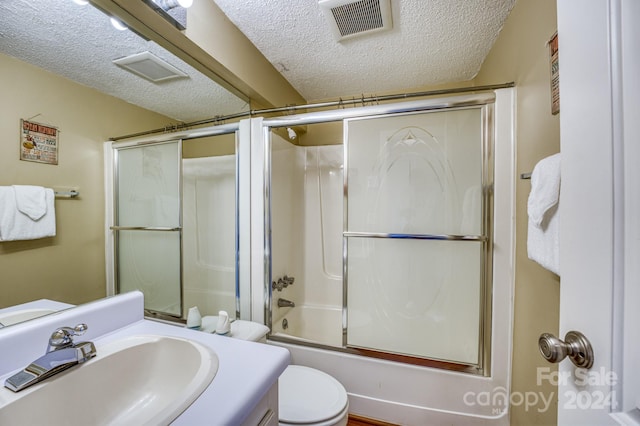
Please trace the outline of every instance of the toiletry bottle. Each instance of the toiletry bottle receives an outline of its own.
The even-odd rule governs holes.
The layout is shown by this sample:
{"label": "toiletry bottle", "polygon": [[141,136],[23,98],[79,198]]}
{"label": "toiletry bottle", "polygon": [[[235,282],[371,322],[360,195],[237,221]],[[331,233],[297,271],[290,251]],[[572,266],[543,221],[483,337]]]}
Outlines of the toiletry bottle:
{"label": "toiletry bottle", "polygon": [[225,311],[219,311],[218,316],[218,322],[216,328],[216,334],[225,335],[229,333],[230,329],[230,323],[228,313]]}
{"label": "toiletry bottle", "polygon": [[193,307],[192,307],[188,310],[187,323],[187,327],[191,329],[199,330],[202,324],[202,320],[201,315],[197,306]]}

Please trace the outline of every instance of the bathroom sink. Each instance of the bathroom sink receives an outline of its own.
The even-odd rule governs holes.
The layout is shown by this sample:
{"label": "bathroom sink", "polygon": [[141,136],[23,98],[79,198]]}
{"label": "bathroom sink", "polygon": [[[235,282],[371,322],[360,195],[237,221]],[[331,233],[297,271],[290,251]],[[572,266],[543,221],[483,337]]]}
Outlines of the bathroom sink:
{"label": "bathroom sink", "polygon": [[169,424],[196,400],[212,381],[218,369],[218,358],[212,350],[196,342],[173,337],[153,335],[141,335],[128,337],[103,345],[96,341],[97,357],[15,394],[4,387],[0,391],[0,424],[32,424],[61,425],[76,424],[99,425],[154,425]]}
{"label": "bathroom sink", "polygon": [[8,312],[0,315],[0,324],[3,324],[5,326],[11,325],[32,319],[36,318],[56,312],[56,310],[49,309],[43,308],[35,308],[31,309],[24,309]]}

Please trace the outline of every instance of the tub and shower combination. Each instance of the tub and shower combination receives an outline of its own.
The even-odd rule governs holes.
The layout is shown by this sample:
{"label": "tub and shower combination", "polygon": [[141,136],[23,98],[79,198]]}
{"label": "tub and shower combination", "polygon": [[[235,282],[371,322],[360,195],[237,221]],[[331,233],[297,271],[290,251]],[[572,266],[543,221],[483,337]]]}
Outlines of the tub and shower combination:
{"label": "tub and shower combination", "polygon": [[[487,170],[491,160],[482,129],[487,119],[485,107],[477,107],[360,117],[335,123],[339,130],[344,127],[345,145],[296,146],[271,132],[270,202],[272,295],[272,336],[289,336],[341,348],[359,348],[448,362],[475,372],[483,372],[483,297],[487,290],[492,268],[487,263],[491,244],[487,189],[493,184]],[[272,280],[285,273],[297,277],[300,282],[282,289]],[[324,143],[324,135],[316,132],[312,123],[303,139]],[[278,299],[292,300],[297,306],[292,308],[276,303]]]}
{"label": "tub and shower combination", "polygon": [[[262,122],[265,151],[265,254],[267,274],[252,287],[265,283],[266,319],[271,328],[270,342],[289,348],[293,362],[324,370],[340,380],[348,390],[351,410],[389,421],[407,424],[508,424],[508,397],[510,384],[511,312],[513,233],[513,184],[512,91],[506,90],[487,95],[370,107],[328,113],[269,119]],[[285,128],[303,128],[300,140],[287,140]],[[282,276],[296,277],[291,286],[277,286]],[[294,302],[294,306],[279,306],[278,299]]]}

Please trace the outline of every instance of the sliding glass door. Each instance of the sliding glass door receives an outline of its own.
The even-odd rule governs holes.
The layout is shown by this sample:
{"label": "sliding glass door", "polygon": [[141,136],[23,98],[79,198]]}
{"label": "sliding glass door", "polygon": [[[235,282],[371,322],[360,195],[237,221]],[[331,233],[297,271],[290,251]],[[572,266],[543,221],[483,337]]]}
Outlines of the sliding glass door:
{"label": "sliding glass door", "polygon": [[175,317],[182,317],[182,288],[181,255],[182,224],[181,211],[181,140],[166,142],[115,148],[115,213],[113,230],[115,235],[116,255],[116,287],[118,294],[138,289],[144,293],[145,311]]}
{"label": "sliding glass door", "polygon": [[487,282],[489,218],[484,209],[487,205],[485,188],[489,187],[484,126],[486,105],[472,108],[362,118],[345,120],[346,149],[345,204],[345,252],[348,305],[347,346],[438,360],[479,367],[482,363],[483,299]]}

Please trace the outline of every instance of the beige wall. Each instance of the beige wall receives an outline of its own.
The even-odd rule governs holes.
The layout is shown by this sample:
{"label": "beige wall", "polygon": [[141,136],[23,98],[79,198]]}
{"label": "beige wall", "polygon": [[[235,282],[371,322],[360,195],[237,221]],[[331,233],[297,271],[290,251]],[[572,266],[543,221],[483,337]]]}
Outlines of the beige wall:
{"label": "beige wall", "polygon": [[[515,81],[517,89],[517,148],[516,169],[518,177],[521,173],[531,172],[538,160],[560,151],[559,115],[553,116],[550,111],[550,79],[547,42],[556,31],[556,0],[518,0],[495,44],[474,81],[478,85]],[[527,199],[531,188],[529,180],[516,179],[516,270],[512,391],[521,394],[528,392],[543,392],[547,399],[550,395],[554,402],[545,412],[541,403],[526,410],[524,405],[512,406],[511,425],[556,425],[557,389],[544,381],[542,387],[537,384],[537,369],[551,366],[541,358],[537,348],[537,341],[540,334],[547,331],[557,335],[559,316],[559,277],[541,267],[527,258]]]}
{"label": "beige wall", "polygon": [[219,135],[187,140],[183,140],[182,151],[182,158],[194,158],[214,156],[229,155],[235,154],[236,138],[235,132],[231,134]]}
{"label": "beige wall", "polygon": [[[0,80],[3,84],[0,99],[0,185],[25,184],[29,185],[78,187],[82,196],[78,199],[59,199],[55,201],[57,233],[56,237],[28,241],[0,242],[0,308],[40,298],[47,298],[77,304],[105,296],[103,142],[111,137],[159,127],[167,123],[169,119],[85,87],[4,55],[0,55]],[[60,129],[59,165],[51,165],[19,160],[19,132],[20,120],[32,117],[34,121],[53,125]]]}

